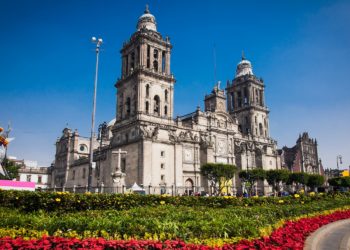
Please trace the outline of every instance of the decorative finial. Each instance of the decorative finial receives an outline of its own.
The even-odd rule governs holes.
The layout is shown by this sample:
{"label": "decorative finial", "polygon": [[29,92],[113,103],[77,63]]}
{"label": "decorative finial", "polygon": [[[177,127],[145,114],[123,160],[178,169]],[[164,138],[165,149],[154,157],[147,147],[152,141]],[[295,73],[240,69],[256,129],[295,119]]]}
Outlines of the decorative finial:
{"label": "decorative finial", "polygon": [[151,13],[150,12],[149,10],[149,6],[147,3],[146,5],[144,13],[147,14]]}
{"label": "decorative finial", "polygon": [[246,59],[244,54],[244,50],[242,50],[242,60],[245,60]]}

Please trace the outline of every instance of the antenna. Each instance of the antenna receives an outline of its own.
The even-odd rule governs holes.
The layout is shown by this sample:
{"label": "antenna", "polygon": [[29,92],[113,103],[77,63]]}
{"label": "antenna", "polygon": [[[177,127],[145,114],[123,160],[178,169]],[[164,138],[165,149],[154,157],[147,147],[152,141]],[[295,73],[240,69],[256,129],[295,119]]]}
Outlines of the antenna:
{"label": "antenna", "polygon": [[216,83],[216,46],[214,42],[213,49],[213,56],[214,70],[214,83]]}

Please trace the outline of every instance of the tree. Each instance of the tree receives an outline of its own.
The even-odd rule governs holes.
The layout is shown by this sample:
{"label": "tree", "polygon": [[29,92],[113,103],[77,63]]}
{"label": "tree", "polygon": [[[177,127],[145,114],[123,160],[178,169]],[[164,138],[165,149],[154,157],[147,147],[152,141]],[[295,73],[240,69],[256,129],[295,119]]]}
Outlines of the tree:
{"label": "tree", "polygon": [[261,169],[255,168],[257,169],[248,170],[244,170],[239,172],[239,178],[244,182],[249,184],[248,187],[248,191],[249,195],[251,195],[253,186],[260,180],[263,181],[266,177],[266,172],[262,169]]}
{"label": "tree", "polygon": [[344,187],[350,187],[350,177],[346,176],[348,177],[336,177],[328,180],[328,183],[332,186],[337,188]]}
{"label": "tree", "polygon": [[201,174],[208,179],[211,184],[214,188],[215,192],[216,195],[220,194],[222,190],[225,186],[224,185],[227,181],[233,178],[235,173],[237,169],[236,166],[228,164],[218,163],[207,163],[203,165],[202,165],[200,169]]}
{"label": "tree", "polygon": [[277,192],[281,191],[280,190],[280,183],[286,183],[288,180],[290,173],[288,170],[280,169],[278,170],[270,170],[266,171],[266,179],[269,185],[271,185],[275,196],[276,196]]}
{"label": "tree", "polygon": [[18,171],[20,167],[21,166],[16,165],[13,161],[6,159],[5,158],[2,164],[2,165],[6,171],[8,175],[8,177],[4,176],[5,175],[0,174],[0,179],[5,180],[10,180],[15,179],[18,175]]}
{"label": "tree", "polygon": [[289,176],[287,183],[288,184],[290,185],[295,184],[297,185],[297,189],[299,189],[299,186],[302,185],[306,185],[308,180],[309,175],[306,173],[302,172],[298,172],[296,173],[291,173]]}
{"label": "tree", "polygon": [[322,186],[323,185],[325,180],[323,176],[322,175],[312,174],[313,175],[309,175],[307,182],[307,186],[308,186],[313,190],[318,187]]}

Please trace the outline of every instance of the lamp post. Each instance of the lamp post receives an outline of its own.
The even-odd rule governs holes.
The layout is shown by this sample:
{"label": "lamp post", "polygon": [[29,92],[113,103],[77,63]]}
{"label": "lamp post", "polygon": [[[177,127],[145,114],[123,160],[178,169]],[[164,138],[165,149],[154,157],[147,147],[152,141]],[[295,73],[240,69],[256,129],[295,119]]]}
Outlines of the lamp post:
{"label": "lamp post", "polygon": [[342,156],[341,155],[337,155],[336,159],[337,163],[338,177],[340,177],[340,172],[339,165],[342,164]]}
{"label": "lamp post", "polygon": [[101,38],[92,37],[91,41],[96,44],[96,63],[95,74],[94,85],[93,104],[92,116],[91,129],[90,145],[89,156],[89,162],[88,181],[88,191],[91,192],[92,179],[93,159],[93,144],[94,128],[95,122],[96,102],[97,83],[98,77],[98,69],[99,55],[100,47],[103,41]]}

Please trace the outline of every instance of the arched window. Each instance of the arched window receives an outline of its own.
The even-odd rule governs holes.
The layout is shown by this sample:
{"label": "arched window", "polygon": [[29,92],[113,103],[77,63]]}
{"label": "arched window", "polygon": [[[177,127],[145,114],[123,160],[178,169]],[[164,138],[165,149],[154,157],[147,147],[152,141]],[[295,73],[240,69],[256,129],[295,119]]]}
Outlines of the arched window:
{"label": "arched window", "polygon": [[168,90],[165,90],[165,94],[164,92],[165,96],[165,100],[167,103],[168,99]]}
{"label": "arched window", "polygon": [[150,102],[146,101],[145,106],[146,114],[149,114],[149,103]]}
{"label": "arched window", "polygon": [[146,86],[146,96],[148,99],[149,95],[149,91],[150,87],[148,83]]}
{"label": "arched window", "polygon": [[158,59],[158,54],[159,54],[157,49],[154,49],[154,53],[153,57],[154,55],[154,59]]}
{"label": "arched window", "polygon": [[131,100],[129,96],[126,101],[126,111],[127,115],[130,115],[131,109]]}
{"label": "arched window", "polygon": [[262,123],[259,123],[259,130],[260,136],[263,136],[263,127]]}
{"label": "arched window", "polygon": [[164,115],[167,116],[168,114],[167,106],[164,106]]}
{"label": "arched window", "polygon": [[158,71],[158,62],[159,61],[155,60],[154,59],[153,64],[154,71]]}
{"label": "arched window", "polygon": [[154,98],[154,114],[159,116],[160,114],[160,99],[158,95],[157,94]]}

